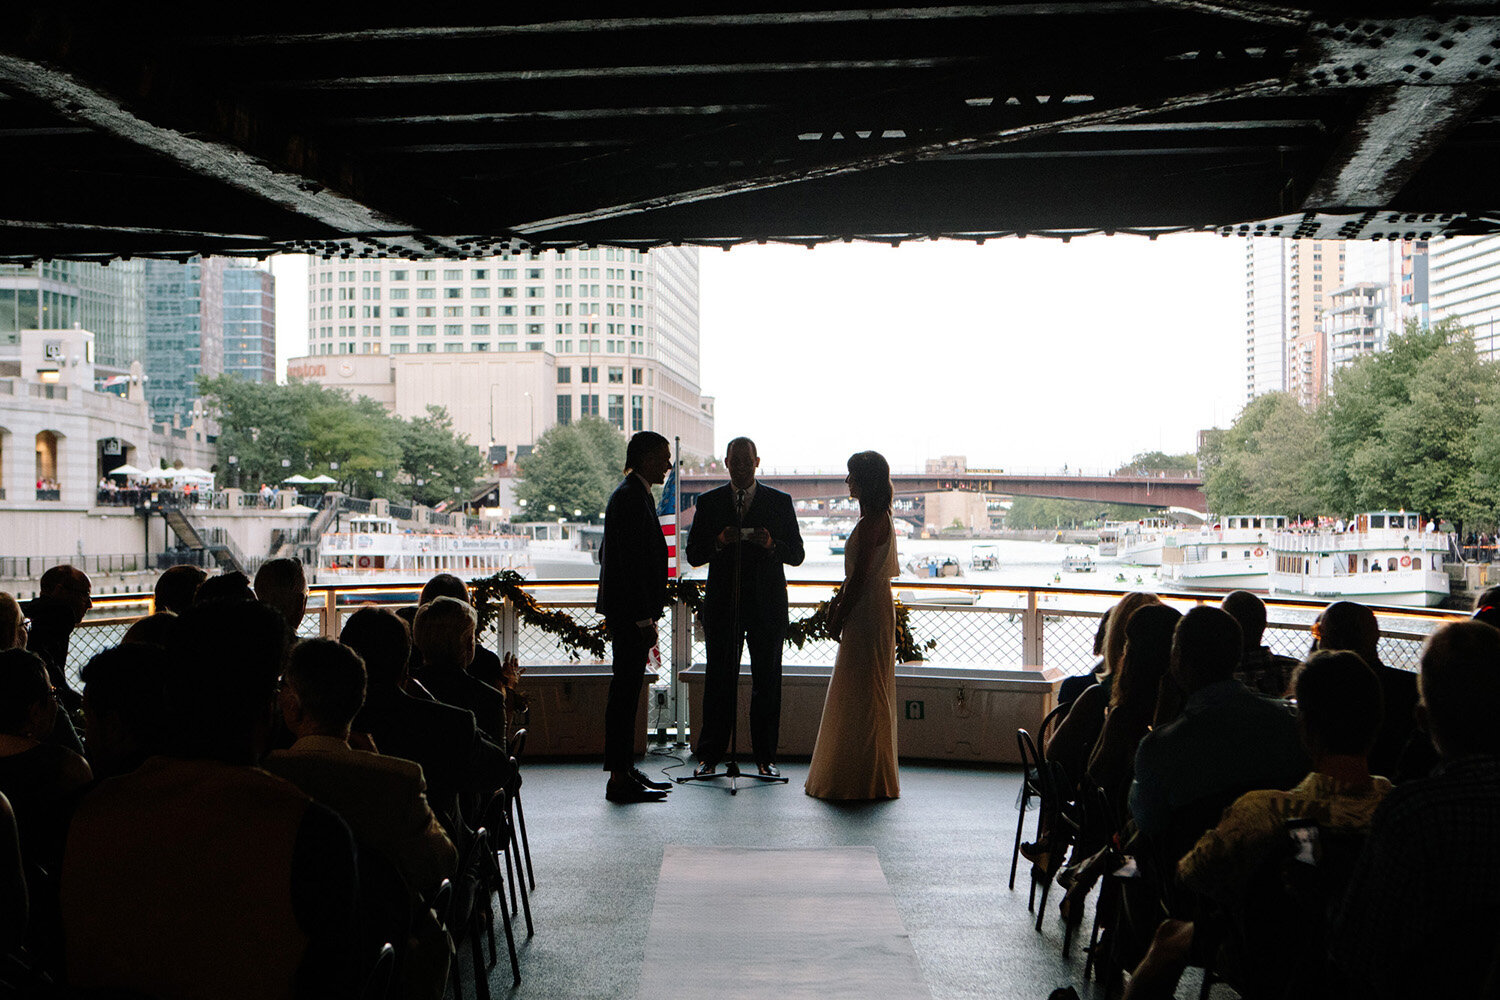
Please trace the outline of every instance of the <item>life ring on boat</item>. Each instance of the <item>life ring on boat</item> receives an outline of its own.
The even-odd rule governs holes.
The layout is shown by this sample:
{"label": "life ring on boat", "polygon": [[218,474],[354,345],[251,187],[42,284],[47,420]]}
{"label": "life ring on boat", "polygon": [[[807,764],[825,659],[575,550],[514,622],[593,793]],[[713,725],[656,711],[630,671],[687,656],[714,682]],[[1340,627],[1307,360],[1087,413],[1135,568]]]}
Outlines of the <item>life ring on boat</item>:
{"label": "life ring on boat", "polygon": [[1254,557],[1262,557],[1264,554],[1264,548],[1257,547],[1254,551]]}
{"label": "life ring on boat", "polygon": [[1400,559],[1400,565],[1404,568],[1409,567],[1411,563],[1411,557],[1408,555],[1403,555]]}
{"label": "life ring on boat", "polygon": [[367,555],[361,555],[357,557],[357,566],[361,569],[367,569],[371,567],[372,563],[371,557]]}

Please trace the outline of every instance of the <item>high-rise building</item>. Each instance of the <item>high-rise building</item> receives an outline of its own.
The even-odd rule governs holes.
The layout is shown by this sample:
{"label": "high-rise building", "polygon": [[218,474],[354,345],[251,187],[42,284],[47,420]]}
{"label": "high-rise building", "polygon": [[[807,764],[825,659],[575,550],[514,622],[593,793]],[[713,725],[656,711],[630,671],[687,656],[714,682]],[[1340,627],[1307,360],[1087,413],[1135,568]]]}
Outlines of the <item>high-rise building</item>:
{"label": "high-rise building", "polygon": [[245,262],[231,261],[223,273],[222,341],[223,345],[223,371],[255,382],[272,383],[276,377],[275,278],[270,272]]}
{"label": "high-rise building", "polygon": [[1333,292],[1344,283],[1344,246],[1340,240],[1285,240],[1280,238],[1256,237],[1247,238],[1246,257],[1247,307],[1246,399],[1273,391],[1289,391],[1308,406],[1320,399],[1328,370],[1327,344],[1323,329],[1324,314]]}
{"label": "high-rise building", "polygon": [[1345,284],[1334,292],[1324,320],[1330,355],[1329,374],[1354,362],[1359,357],[1385,350],[1393,336],[1403,331],[1410,320],[1424,325],[1427,320],[1428,279],[1427,241],[1352,241],[1345,244]]}
{"label": "high-rise building", "polygon": [[1489,360],[1500,360],[1500,236],[1468,236],[1433,240],[1429,246],[1430,274],[1430,307],[1433,320],[1451,316],[1472,330],[1479,357]]}
{"label": "high-rise building", "polygon": [[223,370],[223,275],[227,265],[226,258],[193,258],[187,261],[146,260],[144,282],[146,349],[143,360],[147,378],[146,395],[153,419],[166,422],[175,417],[182,423],[189,423],[198,395],[196,381],[198,375],[214,376]]}
{"label": "high-rise building", "polygon": [[291,361],[287,372],[376,398],[403,417],[422,415],[429,404],[446,406],[458,431],[477,444],[489,443],[492,460],[499,464],[527,451],[546,428],[595,414],[627,434],[646,429],[681,438],[684,453],[704,457],[713,452],[712,400],[699,395],[698,250],[668,247],[650,251],[598,248],[457,261],[313,260],[309,272],[309,356]]}
{"label": "high-rise building", "polygon": [[95,362],[101,367],[122,370],[141,357],[144,349],[143,260],[104,263],[49,261],[27,266],[0,264],[0,340],[12,343],[19,330],[81,328],[94,333]]}

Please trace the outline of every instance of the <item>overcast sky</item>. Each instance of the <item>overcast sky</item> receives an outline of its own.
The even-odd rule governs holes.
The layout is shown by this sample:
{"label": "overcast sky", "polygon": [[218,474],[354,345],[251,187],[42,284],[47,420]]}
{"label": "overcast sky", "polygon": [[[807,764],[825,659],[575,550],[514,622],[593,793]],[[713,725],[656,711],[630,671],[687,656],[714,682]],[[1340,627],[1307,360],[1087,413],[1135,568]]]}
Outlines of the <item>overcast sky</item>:
{"label": "overcast sky", "polygon": [[[994,240],[981,247],[953,241],[887,246],[840,244],[810,250],[770,245],[701,251],[701,391],[716,398],[717,449],[738,433],[756,438],[765,467],[839,469],[850,452],[867,448],[882,451],[896,468],[917,468],[927,456],[966,454],[971,466],[1023,470],[1111,468],[1140,450],[1192,451],[1198,429],[1230,423],[1244,402],[1244,242],[1199,233],[1149,240],[1133,236],[1093,237],[1063,242],[1040,238]],[[279,368],[306,348],[305,257],[276,259]]]}

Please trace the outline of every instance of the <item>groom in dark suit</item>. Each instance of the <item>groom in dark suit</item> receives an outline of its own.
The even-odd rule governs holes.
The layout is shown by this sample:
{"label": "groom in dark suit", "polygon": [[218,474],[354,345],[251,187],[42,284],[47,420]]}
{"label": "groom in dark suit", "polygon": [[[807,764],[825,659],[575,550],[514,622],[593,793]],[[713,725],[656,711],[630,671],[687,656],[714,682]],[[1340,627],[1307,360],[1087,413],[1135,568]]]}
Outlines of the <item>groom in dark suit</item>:
{"label": "groom in dark suit", "polygon": [[760,774],[779,777],[775,759],[779,736],[782,650],[788,625],[788,603],[784,565],[801,565],[805,553],[790,495],[757,482],[754,473],[760,462],[754,442],[740,436],[729,443],[725,460],[731,483],[699,496],[687,543],[687,559],[694,566],[710,563],[704,611],[707,645],[702,731],[697,743],[697,776],[712,774],[725,755],[735,724],[735,706],[742,649],[748,644],[752,668],[751,743]]}
{"label": "groom in dark suit", "polygon": [[663,483],[672,462],[670,443],[659,434],[645,430],[634,434],[627,444],[625,478],[607,501],[596,610],[604,616],[613,651],[612,677],[606,702],[604,766],[610,773],[605,798],[620,803],[662,801],[671,784],[651,781],[634,764],[635,721],[647,658],[657,639],[657,620],[662,616],[666,600],[667,550],[650,487]]}

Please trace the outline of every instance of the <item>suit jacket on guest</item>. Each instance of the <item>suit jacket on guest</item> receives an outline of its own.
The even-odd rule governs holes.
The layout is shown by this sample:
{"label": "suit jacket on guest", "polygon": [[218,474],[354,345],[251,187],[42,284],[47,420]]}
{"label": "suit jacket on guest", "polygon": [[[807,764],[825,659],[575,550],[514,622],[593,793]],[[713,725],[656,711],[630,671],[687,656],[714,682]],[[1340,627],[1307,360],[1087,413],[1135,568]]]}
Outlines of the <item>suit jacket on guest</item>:
{"label": "suit jacket on guest", "polygon": [[627,622],[654,621],[662,616],[666,598],[667,547],[656,513],[651,491],[643,479],[631,472],[616,489],[607,504],[604,535],[599,554],[600,572],[596,608],[608,621]]}
{"label": "suit jacket on guest", "polygon": [[[791,495],[758,482],[752,499],[742,521],[736,518],[733,485],[724,485],[699,496],[687,542],[687,560],[694,566],[710,563],[704,609],[708,625],[728,628],[733,618],[733,591],[737,547],[740,567],[740,625],[787,625],[788,611],[785,565],[800,565],[806,557]],[[717,548],[717,536],[728,526],[768,529],[774,543],[771,550],[747,542]]]}
{"label": "suit jacket on guest", "polygon": [[515,774],[505,750],[481,736],[472,712],[452,705],[415,698],[402,692],[374,689],[353,724],[354,731],[370,734],[382,754],[414,761],[420,765],[428,785],[427,799],[451,836],[457,833],[457,824],[461,818],[460,797],[486,793],[509,782]]}
{"label": "suit jacket on guest", "polygon": [[503,693],[461,670],[428,666],[423,669],[419,681],[438,701],[472,711],[483,734],[498,745],[504,746],[508,740],[505,697]]}
{"label": "suit jacket on guest", "polygon": [[409,760],[351,749],[345,741],[332,736],[302,736],[290,749],[271,752],[261,763],[262,768],[289,781],[309,796],[334,810],[349,826],[357,842],[386,856],[395,866],[411,891],[418,892],[436,887],[443,878],[453,876],[457,863],[456,849],[439,824],[425,797],[426,784],[420,765]]}

